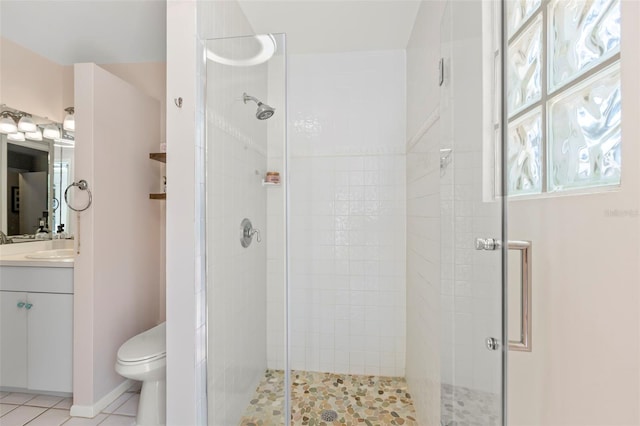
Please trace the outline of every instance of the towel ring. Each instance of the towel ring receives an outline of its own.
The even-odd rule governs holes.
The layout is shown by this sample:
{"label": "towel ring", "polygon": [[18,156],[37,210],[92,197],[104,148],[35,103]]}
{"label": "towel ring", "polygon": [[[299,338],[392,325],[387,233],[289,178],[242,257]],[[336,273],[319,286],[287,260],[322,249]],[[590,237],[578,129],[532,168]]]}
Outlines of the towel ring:
{"label": "towel ring", "polygon": [[[87,210],[91,206],[92,202],[92,194],[88,187],[88,184],[86,180],[80,180],[78,183],[74,182],[67,187],[64,193],[64,198],[65,202],[70,209],[77,212],[81,212]],[[75,186],[82,190],[87,190],[89,197],[87,205],[83,208],[77,209],[71,206],[68,200],[68,192],[70,188]]]}

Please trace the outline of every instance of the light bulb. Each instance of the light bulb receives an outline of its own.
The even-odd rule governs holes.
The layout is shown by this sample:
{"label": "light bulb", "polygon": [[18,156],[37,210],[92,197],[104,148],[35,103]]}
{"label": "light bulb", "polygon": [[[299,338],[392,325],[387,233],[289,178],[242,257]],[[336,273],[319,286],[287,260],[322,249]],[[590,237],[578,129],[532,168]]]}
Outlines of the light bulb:
{"label": "light bulb", "polygon": [[53,125],[54,124],[49,124],[44,127],[43,133],[43,137],[47,139],[59,139],[61,135],[60,136],[60,131],[57,126]]}
{"label": "light bulb", "polygon": [[25,141],[25,137],[24,133],[19,132],[15,132],[17,133],[8,134],[7,139],[11,141],[23,142]]}
{"label": "light bulb", "polygon": [[7,116],[4,116],[0,118],[0,133],[8,134],[12,134],[17,132],[18,128],[15,122],[11,117]]}
{"label": "light bulb", "polygon": [[43,137],[42,131],[39,129],[37,127],[35,132],[25,132],[25,135],[26,139],[37,141],[42,141]]}
{"label": "light bulb", "polygon": [[75,113],[74,107],[69,107],[64,110],[68,113],[67,114],[64,119],[63,124],[63,129],[67,131],[71,131],[71,132],[75,131],[75,124],[74,111]]}
{"label": "light bulb", "polygon": [[20,118],[20,119],[18,123],[18,130],[21,132],[35,132],[37,128],[36,129],[36,125],[33,120],[30,116],[25,115]]}

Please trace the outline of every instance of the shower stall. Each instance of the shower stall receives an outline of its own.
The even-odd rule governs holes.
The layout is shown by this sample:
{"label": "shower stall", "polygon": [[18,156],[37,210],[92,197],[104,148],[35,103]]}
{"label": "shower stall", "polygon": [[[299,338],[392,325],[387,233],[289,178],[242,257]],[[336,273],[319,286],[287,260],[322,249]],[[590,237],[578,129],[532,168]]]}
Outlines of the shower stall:
{"label": "shower stall", "polygon": [[[486,103],[487,93],[496,93],[500,61],[485,61],[486,33],[499,10],[486,11],[480,2],[449,2],[419,10],[409,42],[403,49],[287,54],[287,35],[273,33],[206,40],[206,188],[207,362],[208,419],[210,425],[354,424],[360,422],[371,425],[503,424],[504,333],[503,328],[503,203],[494,190],[500,186],[500,129],[484,125],[499,115],[500,98]],[[435,23],[437,46],[424,46],[423,33]],[[425,59],[440,66],[425,69]]]}

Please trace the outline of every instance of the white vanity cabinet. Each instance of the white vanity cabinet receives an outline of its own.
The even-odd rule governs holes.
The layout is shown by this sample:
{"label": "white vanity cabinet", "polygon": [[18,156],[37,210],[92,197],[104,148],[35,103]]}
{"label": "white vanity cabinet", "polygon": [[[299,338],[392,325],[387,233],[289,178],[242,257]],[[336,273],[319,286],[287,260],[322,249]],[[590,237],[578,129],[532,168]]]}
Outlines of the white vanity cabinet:
{"label": "white vanity cabinet", "polygon": [[0,388],[13,390],[18,389],[64,393],[72,393],[73,312],[73,268],[64,268],[0,266]]}

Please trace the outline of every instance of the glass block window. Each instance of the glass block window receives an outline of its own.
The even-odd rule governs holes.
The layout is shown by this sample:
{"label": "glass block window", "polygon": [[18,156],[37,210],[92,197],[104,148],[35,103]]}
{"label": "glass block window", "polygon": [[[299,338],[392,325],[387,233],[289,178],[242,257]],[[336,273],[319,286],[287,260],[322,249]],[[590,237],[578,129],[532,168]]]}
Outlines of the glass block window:
{"label": "glass block window", "polygon": [[521,27],[522,23],[526,21],[538,9],[541,4],[541,0],[515,0],[507,2],[507,17],[508,33],[510,37],[516,30]]}
{"label": "glass block window", "polygon": [[522,194],[529,193],[538,193],[541,191],[542,157],[541,143],[542,137],[542,121],[541,108],[538,107],[527,114],[510,123],[509,127],[507,152],[508,164],[509,167],[508,172],[509,193],[513,192]]}
{"label": "glass block window", "polygon": [[508,58],[507,97],[508,134],[507,161],[509,195],[528,195],[620,184],[621,171],[621,136],[620,49],[620,0],[509,0],[507,4]]}
{"label": "glass block window", "polygon": [[518,111],[527,106],[541,99],[542,28],[541,18],[538,18],[529,26],[520,35],[510,46],[508,54],[508,79],[510,83],[508,93],[508,105],[509,111]]}

